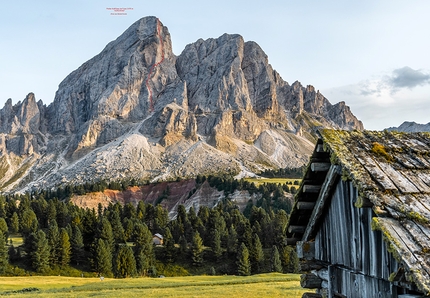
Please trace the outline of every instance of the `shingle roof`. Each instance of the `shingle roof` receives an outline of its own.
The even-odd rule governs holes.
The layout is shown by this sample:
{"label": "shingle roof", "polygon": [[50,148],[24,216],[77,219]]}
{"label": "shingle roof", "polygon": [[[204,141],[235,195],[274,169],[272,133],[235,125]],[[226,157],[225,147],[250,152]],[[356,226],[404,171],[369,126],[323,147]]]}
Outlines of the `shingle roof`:
{"label": "shingle roof", "polygon": [[[382,231],[392,253],[403,266],[406,274],[425,294],[430,295],[430,133],[410,133],[388,132],[324,130],[320,132],[325,150],[330,152],[331,163],[341,165],[343,178],[352,180],[358,189],[360,198],[362,203],[368,200],[373,204],[373,209],[378,216],[373,219],[373,227]],[[357,207],[361,207],[359,202]]]}
{"label": "shingle roof", "polygon": [[390,251],[402,267],[391,276],[394,281],[400,281],[405,277],[416,284],[425,295],[430,295],[430,133],[409,133],[387,132],[322,130],[318,141],[306,172],[297,194],[295,203],[289,219],[287,233],[287,243],[292,244],[300,240],[311,241],[317,233],[330,191],[340,176],[345,180],[351,180],[359,192],[355,207],[372,207],[377,216],[372,219],[372,227],[381,231]]}

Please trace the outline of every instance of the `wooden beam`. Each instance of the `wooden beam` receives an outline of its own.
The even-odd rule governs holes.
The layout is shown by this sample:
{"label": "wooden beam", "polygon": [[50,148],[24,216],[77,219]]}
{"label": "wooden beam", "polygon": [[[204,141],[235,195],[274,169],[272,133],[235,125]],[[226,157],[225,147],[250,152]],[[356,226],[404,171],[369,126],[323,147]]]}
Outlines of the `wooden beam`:
{"label": "wooden beam", "polygon": [[309,274],[305,274],[301,275],[301,279],[300,281],[301,287],[305,288],[314,289],[321,288],[322,280],[322,279],[315,275],[310,273],[311,274],[307,273]]}
{"label": "wooden beam", "polygon": [[302,296],[302,298],[322,298],[322,295],[315,293],[304,293]]}
{"label": "wooden beam", "polygon": [[287,238],[286,241],[286,245],[296,245],[297,241],[299,241],[302,239],[298,238]]}
{"label": "wooden beam", "polygon": [[323,212],[326,200],[329,196],[332,186],[337,182],[339,175],[341,171],[341,167],[337,165],[332,165],[329,170],[319,193],[318,198],[305,232],[302,238],[303,241],[307,241],[310,240],[311,233],[313,233],[317,223],[319,219]]}
{"label": "wooden beam", "polygon": [[306,229],[306,226],[300,226],[294,225],[290,225],[288,228],[288,232],[291,233],[304,233],[305,229]]}
{"label": "wooden beam", "polygon": [[307,261],[302,261],[299,263],[300,271],[304,272],[308,272],[314,270],[319,270],[327,267],[327,264],[318,260],[305,260]]}
{"label": "wooden beam", "polygon": [[314,172],[324,172],[328,171],[331,165],[329,162],[315,162],[311,163],[311,170]]}
{"label": "wooden beam", "polygon": [[306,193],[318,193],[320,191],[321,187],[321,185],[303,185],[303,192]]}
{"label": "wooden beam", "polygon": [[315,202],[298,202],[297,205],[297,209],[300,210],[312,210],[314,208],[315,204]]}

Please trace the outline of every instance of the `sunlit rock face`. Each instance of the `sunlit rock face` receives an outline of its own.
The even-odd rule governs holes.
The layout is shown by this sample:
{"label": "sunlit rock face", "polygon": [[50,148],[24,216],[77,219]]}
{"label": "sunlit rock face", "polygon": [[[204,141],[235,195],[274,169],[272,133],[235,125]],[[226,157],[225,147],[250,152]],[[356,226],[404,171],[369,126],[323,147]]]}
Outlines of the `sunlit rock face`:
{"label": "sunlit rock face", "polygon": [[267,56],[256,42],[245,42],[241,36],[225,34],[215,39],[199,40],[187,46],[178,57],[173,54],[169,30],[155,17],[145,17],[136,22],[115,40],[108,44],[103,51],[74,71],[61,82],[53,103],[47,107],[31,93],[24,100],[14,105],[8,100],[0,113],[0,187],[3,191],[24,190],[35,188],[48,188],[68,183],[80,183],[105,179],[133,178],[153,181],[189,177],[204,174],[226,173],[241,176],[259,172],[267,168],[298,167],[306,163],[314,145],[316,128],[323,127],[350,129],[363,129],[363,125],[343,102],[333,105],[312,86],[303,87],[298,81],[290,85],[269,65]]}

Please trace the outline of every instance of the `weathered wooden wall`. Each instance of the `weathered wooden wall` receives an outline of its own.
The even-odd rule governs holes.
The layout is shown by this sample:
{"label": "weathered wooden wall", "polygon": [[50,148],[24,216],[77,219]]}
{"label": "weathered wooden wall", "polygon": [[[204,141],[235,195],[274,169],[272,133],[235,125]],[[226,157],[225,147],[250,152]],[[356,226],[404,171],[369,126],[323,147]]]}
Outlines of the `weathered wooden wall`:
{"label": "weathered wooden wall", "polygon": [[[358,195],[356,188],[351,183],[340,180],[337,184],[327,211],[315,239],[315,258],[335,265],[331,270],[334,278],[331,274],[329,285],[334,293],[349,293],[348,297],[396,297],[396,289],[393,289],[388,280],[391,273],[397,271],[398,264],[388,251],[380,231],[373,231],[371,227],[371,220],[374,215],[371,208],[356,208],[354,204]],[[358,285],[366,294],[358,293],[353,295],[350,289],[357,289]]]}

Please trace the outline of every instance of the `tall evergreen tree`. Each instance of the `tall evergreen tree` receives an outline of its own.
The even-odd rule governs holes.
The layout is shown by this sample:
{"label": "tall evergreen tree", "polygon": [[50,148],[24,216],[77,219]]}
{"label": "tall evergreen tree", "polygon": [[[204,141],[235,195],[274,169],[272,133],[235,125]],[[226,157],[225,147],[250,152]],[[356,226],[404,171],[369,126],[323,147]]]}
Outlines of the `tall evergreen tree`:
{"label": "tall evergreen tree", "polygon": [[251,267],[249,257],[249,253],[248,249],[244,243],[242,243],[239,249],[237,256],[237,269],[238,275],[245,276],[249,276],[251,273]]}
{"label": "tall evergreen tree", "polygon": [[171,263],[175,262],[176,252],[175,243],[169,228],[166,228],[165,231],[163,239],[163,249],[164,261]]}
{"label": "tall evergreen tree", "polygon": [[59,238],[59,265],[62,267],[69,265],[71,256],[71,247],[69,235],[66,229],[65,228],[61,228]]}
{"label": "tall evergreen tree", "polygon": [[283,272],[286,273],[298,273],[299,271],[299,260],[296,251],[290,246],[285,246],[282,250],[281,259],[283,267]]}
{"label": "tall evergreen tree", "polygon": [[9,229],[5,219],[4,218],[0,218],[0,231],[3,235],[5,241],[7,241],[9,233]]}
{"label": "tall evergreen tree", "polygon": [[232,224],[229,229],[227,241],[227,252],[230,254],[236,253],[237,252],[238,244],[238,239],[236,230]]}
{"label": "tall evergreen tree", "polygon": [[11,219],[10,217],[10,222],[9,229],[11,233],[18,233],[19,229],[19,221],[18,214],[15,212],[13,212]]}
{"label": "tall evergreen tree", "polygon": [[203,245],[203,241],[198,231],[194,231],[193,238],[191,248],[191,252],[192,262],[194,266],[200,266],[203,262],[203,249],[204,249]]}
{"label": "tall evergreen tree", "polygon": [[48,228],[47,237],[48,244],[50,251],[50,266],[54,266],[59,264],[60,254],[60,235],[56,220],[54,219],[52,220],[51,220]]}
{"label": "tall evergreen tree", "polygon": [[264,260],[264,255],[263,248],[258,235],[254,233],[253,238],[253,245],[250,251],[251,268],[254,275],[255,274],[262,272],[261,271],[262,264]]}
{"label": "tall evergreen tree", "polygon": [[99,222],[98,225],[96,233],[96,238],[99,238],[104,240],[109,246],[110,251],[112,252],[114,247],[114,238],[111,224],[110,223],[105,217],[102,217]]}
{"label": "tall evergreen tree", "polygon": [[223,251],[221,245],[221,236],[219,231],[217,230],[219,229],[214,229],[212,235],[213,237],[212,242],[212,246],[211,246],[213,255],[217,260],[220,256],[221,257]]}
{"label": "tall evergreen tree", "polygon": [[112,232],[114,240],[117,243],[125,243],[125,238],[124,229],[121,222],[121,218],[120,209],[118,206],[120,204],[115,204],[113,208],[110,212],[108,217],[112,228]]}
{"label": "tall evergreen tree", "polygon": [[4,235],[2,231],[0,231],[0,275],[5,273],[9,263],[9,256],[8,249],[6,245],[6,241]]}
{"label": "tall evergreen tree", "polygon": [[134,254],[135,256],[137,273],[140,275],[146,275],[154,262],[154,256],[152,240],[152,235],[148,228],[145,224],[138,223],[135,227],[135,239]]}
{"label": "tall evergreen tree", "polygon": [[109,276],[112,274],[112,255],[109,242],[101,238],[97,238],[95,243],[93,259],[93,263],[94,269],[97,272],[102,275]]}
{"label": "tall evergreen tree", "polygon": [[82,234],[78,226],[76,225],[72,225],[72,236],[70,240],[71,250],[71,259],[75,264],[79,265],[79,263],[83,261],[84,251],[83,249],[84,247],[83,239]]}
{"label": "tall evergreen tree", "polygon": [[30,209],[26,209],[22,211],[22,214],[20,220],[20,229],[25,238],[25,236],[33,232],[36,232],[38,228],[38,221],[35,213]]}
{"label": "tall evergreen tree", "polygon": [[120,245],[120,247],[114,262],[114,269],[115,277],[126,278],[136,274],[136,263],[132,250],[129,246],[125,245]]}
{"label": "tall evergreen tree", "polygon": [[282,272],[282,265],[278,249],[276,245],[274,245],[272,246],[271,255],[271,271],[274,272]]}
{"label": "tall evergreen tree", "polygon": [[33,269],[38,272],[46,272],[49,268],[49,258],[50,252],[47,239],[45,234],[41,229],[36,233],[32,233],[28,236],[29,240],[28,240],[30,245],[27,246],[28,249],[27,254],[28,255]]}

